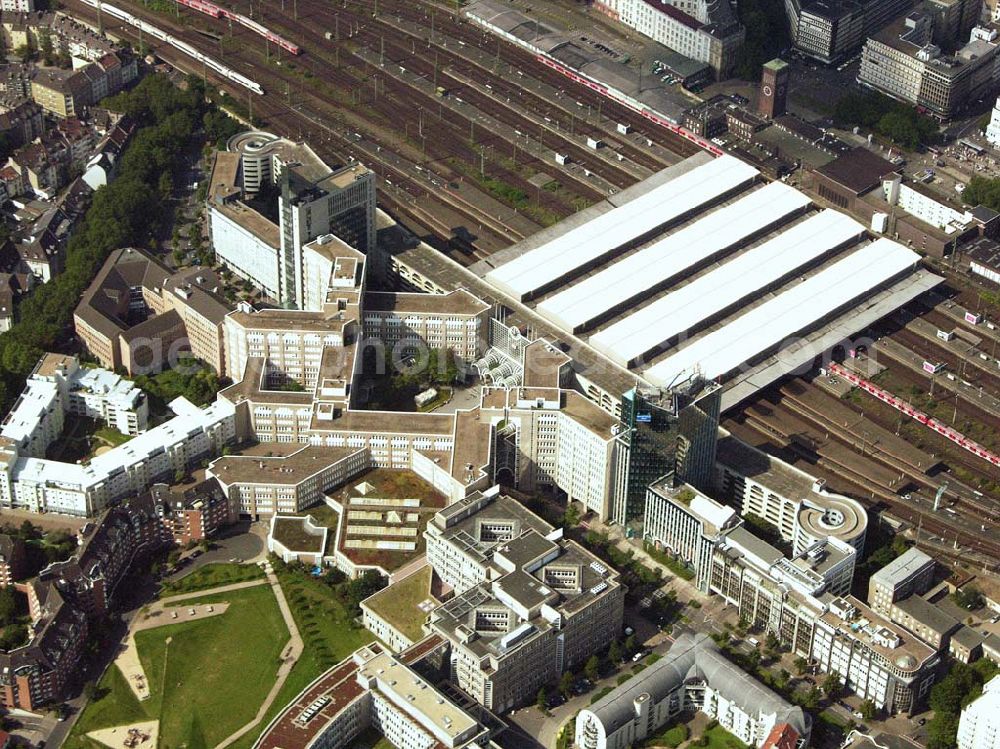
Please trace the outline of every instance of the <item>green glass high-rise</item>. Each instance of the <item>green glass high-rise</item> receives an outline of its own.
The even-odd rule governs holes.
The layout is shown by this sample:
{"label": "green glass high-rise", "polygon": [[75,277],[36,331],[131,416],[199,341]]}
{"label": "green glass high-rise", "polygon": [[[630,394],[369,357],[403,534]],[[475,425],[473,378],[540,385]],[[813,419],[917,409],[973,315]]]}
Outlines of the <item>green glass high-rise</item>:
{"label": "green glass high-rise", "polygon": [[645,505],[646,488],[657,479],[672,472],[678,480],[707,491],[711,486],[714,467],[721,401],[721,388],[714,382],[699,380],[682,387],[663,391],[652,388],[634,388],[623,395],[619,429],[614,496],[612,500],[611,521],[624,525],[642,517]]}

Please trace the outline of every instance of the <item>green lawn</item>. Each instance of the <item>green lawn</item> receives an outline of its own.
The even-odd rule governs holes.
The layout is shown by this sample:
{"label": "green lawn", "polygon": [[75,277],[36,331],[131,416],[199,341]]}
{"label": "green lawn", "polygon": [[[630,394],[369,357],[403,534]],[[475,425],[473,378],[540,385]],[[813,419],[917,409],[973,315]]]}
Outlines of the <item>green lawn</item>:
{"label": "green lawn", "polygon": [[118,430],[105,425],[95,431],[94,436],[99,440],[105,442],[112,447],[116,447],[127,442],[133,438],[132,435],[123,434]]}
{"label": "green lawn", "polygon": [[198,603],[229,601],[230,606],[224,615],[138,632],[136,641],[151,690],[151,698],[141,703],[136,701],[116,666],[110,667],[99,685],[107,692],[99,699],[88,705],[65,745],[69,749],[92,748],[98,746],[84,736],[89,731],[134,720],[160,719],[160,747],[213,746],[253,718],[274,681],[280,653],[288,640],[288,634],[272,592],[267,585],[197,598]]}
{"label": "green lawn", "polygon": [[176,581],[164,583],[160,597],[165,597],[207,589],[229,584],[265,578],[265,572],[257,565],[247,564],[219,563],[212,563],[200,567]]}
{"label": "green lawn", "polygon": [[705,735],[709,737],[709,742],[707,746],[711,749],[747,749],[747,746],[735,736],[731,734],[720,725],[719,725],[705,731]]}
{"label": "green lawn", "polygon": [[292,671],[274,703],[257,730],[253,730],[232,745],[230,749],[249,749],[272,718],[281,710],[303,689],[318,676],[365,644],[374,640],[374,636],[362,627],[354,625],[350,614],[334,596],[329,586],[307,574],[279,568],[275,570],[304,642],[304,652]]}

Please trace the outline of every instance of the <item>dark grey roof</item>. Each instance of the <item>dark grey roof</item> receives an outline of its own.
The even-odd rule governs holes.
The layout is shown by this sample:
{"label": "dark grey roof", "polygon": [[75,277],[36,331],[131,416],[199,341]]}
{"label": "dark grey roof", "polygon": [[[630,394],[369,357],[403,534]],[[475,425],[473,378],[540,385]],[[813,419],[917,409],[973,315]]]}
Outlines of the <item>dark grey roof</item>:
{"label": "dark grey roof", "polygon": [[784,558],[784,554],[779,550],[753,534],[745,526],[741,526],[730,531],[727,537],[731,541],[738,544],[745,549],[759,557],[769,564],[773,564]]}
{"label": "dark grey roof", "polygon": [[966,245],[963,250],[968,259],[977,263],[980,265],[993,270],[1000,270],[1000,244],[993,240],[986,237],[981,237]]}
{"label": "dark grey roof", "polygon": [[923,625],[929,628],[939,635],[942,636],[954,630],[960,625],[959,621],[935,605],[918,596],[914,595],[896,604],[898,608]]}
{"label": "dark grey roof", "polygon": [[952,634],[952,640],[968,650],[971,650],[984,644],[984,638],[980,633],[963,624],[957,631]]}
{"label": "dark grey roof", "polygon": [[984,205],[977,205],[969,211],[975,219],[981,222],[986,223],[1000,216],[1000,213]]}
{"label": "dark grey roof", "polygon": [[665,656],[591,706],[589,710],[604,726],[605,734],[609,735],[634,718],[633,701],[646,693],[654,703],[658,703],[688,680],[699,680],[707,684],[750,714],[774,714],[778,723],[787,722],[801,735],[808,735],[808,718],[800,707],[792,705],[724,657],[706,634],[681,634]]}

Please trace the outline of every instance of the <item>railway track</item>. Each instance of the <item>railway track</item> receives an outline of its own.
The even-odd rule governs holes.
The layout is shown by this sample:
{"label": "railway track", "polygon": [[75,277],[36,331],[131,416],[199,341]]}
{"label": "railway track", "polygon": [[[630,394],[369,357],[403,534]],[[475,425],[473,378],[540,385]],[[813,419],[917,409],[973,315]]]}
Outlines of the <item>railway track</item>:
{"label": "railway track", "polygon": [[[919,519],[925,529],[950,538],[957,536],[961,545],[979,549],[1000,559],[1000,543],[996,542],[986,533],[972,533],[956,521],[946,520],[910,505],[889,487],[872,485],[871,471],[865,471],[861,463],[866,460],[882,464],[898,472],[902,468],[897,462],[875,452],[855,456],[856,462],[844,460],[836,461],[824,456],[819,456],[817,450],[823,441],[825,435],[852,450],[858,449],[853,433],[848,429],[843,429],[807,408],[795,408],[788,405],[789,395],[782,392],[767,401],[767,413],[757,412],[750,420],[745,417],[725,423],[727,429],[735,425],[751,430],[768,442],[786,452],[790,451],[809,466],[810,473],[818,473],[815,469],[820,468],[838,480],[834,484],[848,485],[855,490],[846,493],[868,504],[879,502],[891,508],[894,513],[916,525]],[[789,439],[785,436],[789,429],[782,424],[793,419],[806,422],[812,431],[802,440]],[[935,484],[909,467],[905,472],[914,485],[937,488]],[[816,387],[807,383],[800,383],[807,388]],[[971,508],[980,513],[985,507]]]}
{"label": "railway track", "polygon": [[[579,101],[595,110],[600,109],[611,120],[629,125],[633,131],[684,158],[700,151],[699,147],[675,133],[656,125],[622,104],[570,80],[543,64],[532,54],[481,30],[456,16],[453,9],[410,0],[379,0],[379,17],[371,20],[372,6],[368,0],[334,0],[333,4],[320,0],[299,0],[299,17],[306,16],[311,12],[327,10],[349,13],[352,18],[366,18],[377,23],[380,19],[396,17],[409,26],[431,30],[438,45],[445,39],[491,54],[496,53],[496,60],[523,72],[527,76],[559,90],[567,90],[574,101]],[[267,17],[273,20],[279,11],[273,11]],[[285,16],[290,12],[286,3]]]}
{"label": "railway track", "polygon": [[[462,102],[501,122],[508,132],[480,132],[480,143],[508,153],[517,142],[514,133],[533,134],[540,123],[502,102],[499,98],[485,94],[425,54],[423,39],[417,44],[419,37],[405,33],[390,23],[380,23],[369,16],[362,17],[350,15],[340,8],[335,13],[325,6],[312,5],[299,12],[300,20],[294,20],[284,14],[274,12],[266,19],[269,24],[283,29],[306,42],[312,56],[335,66],[334,51],[336,46],[346,44],[365,48],[369,53],[362,57],[356,50],[353,54],[367,63],[369,76],[383,74],[392,66],[427,82],[430,91],[405,83],[411,109],[420,102],[424,111],[430,113],[440,109],[442,103],[434,95],[434,87],[441,86]],[[548,129],[542,138],[543,144],[570,155],[574,161],[619,189],[629,186],[644,176],[600,158],[563,133]],[[560,175],[573,183],[580,193],[596,200],[604,197],[606,193],[574,174],[561,169]],[[341,15],[351,28],[350,36],[339,41],[327,40],[319,30],[340,24]],[[541,162],[525,151],[521,162],[534,165],[537,170],[558,170],[554,162]],[[475,129],[473,118],[451,106],[449,115],[464,119],[462,134]]]}
{"label": "railway track", "polygon": [[[1000,394],[1000,371],[995,362],[991,365],[976,355],[957,351],[946,345],[944,341],[930,334],[909,325],[892,335],[902,342],[904,339],[919,347],[912,349],[919,353],[925,352],[930,360],[944,362],[951,372],[975,384],[988,388],[988,392],[995,395]],[[943,315],[932,315],[926,314],[921,316],[923,320],[939,330],[951,331],[953,327],[947,326],[948,319]],[[897,313],[897,321],[903,323],[899,316],[904,313]]]}
{"label": "railway track", "polygon": [[[414,26],[412,20],[407,28],[393,24],[391,16],[384,14],[377,19],[381,23],[391,25],[414,40],[433,48],[435,57],[441,57],[464,76],[474,79],[481,86],[491,88],[496,94],[516,101],[528,111],[539,117],[546,117],[554,114],[557,109],[564,115],[575,119],[577,126],[576,132],[587,137],[605,138],[610,134],[619,135],[616,131],[592,126],[588,120],[580,119],[580,112],[575,112],[563,103],[563,97],[546,99],[526,87],[517,85],[513,79],[505,78],[501,70],[487,68],[468,52],[468,43],[462,43],[459,52],[439,43],[441,38],[424,27]],[[616,139],[616,149],[631,161],[655,172],[673,163],[633,145],[626,139]],[[506,73],[511,76],[523,77],[523,71],[514,70],[508,65]],[[604,103],[598,101],[598,121]],[[484,51],[474,47],[479,53]]]}
{"label": "railway track", "polygon": [[[879,346],[878,353],[900,363],[899,367],[892,368],[891,372],[893,376],[905,380],[922,392],[928,390],[928,380],[939,384],[938,389],[948,393],[946,397],[938,399],[956,403],[956,411],[975,421],[981,421],[995,431],[1000,431],[1000,417],[986,408],[971,394],[957,387],[958,382],[967,382],[974,387],[992,387],[993,383],[979,369],[971,373],[961,365],[959,357],[949,352],[942,352],[920,335],[904,329],[891,333],[891,340],[899,346],[916,354],[925,360],[934,363],[944,363],[953,373],[960,374],[955,381],[945,380],[939,375],[918,373],[911,368],[901,355],[886,346]],[[896,396],[905,398],[905,394],[900,393]]]}
{"label": "railway track", "polygon": [[[334,165],[347,163],[352,159],[363,160],[377,172],[397,174],[397,182],[379,192],[379,204],[390,214],[416,228],[428,228],[431,241],[437,243],[439,249],[468,264],[486,255],[480,252],[470,259],[448,252],[453,232],[441,222],[432,220],[431,216],[443,212],[469,221],[472,228],[476,227],[496,238],[498,246],[505,246],[521,236],[495,232],[489,229],[490,218],[457,201],[451,205],[444,203],[425,185],[385,160],[391,152],[383,152],[374,157],[362,152],[342,128],[337,128],[324,121],[316,114],[310,115],[297,97],[297,106],[291,106],[277,91],[283,90],[278,81],[272,79],[270,89],[265,88],[265,95],[250,101],[256,115],[263,116],[268,124],[281,132],[310,140],[320,155]],[[180,69],[197,75],[204,74],[229,88],[225,80],[203,70],[185,56],[169,47],[150,45],[148,38],[143,41],[160,56]],[[205,42],[199,31],[179,24],[162,16],[149,19],[196,46]],[[104,26],[123,38],[138,40],[138,33],[133,27],[105,18]],[[74,14],[96,25],[96,15],[86,5],[70,0]],[[267,67],[251,61],[243,61],[244,68],[255,75],[267,79]],[[426,204],[421,209],[416,204],[417,199]]]}

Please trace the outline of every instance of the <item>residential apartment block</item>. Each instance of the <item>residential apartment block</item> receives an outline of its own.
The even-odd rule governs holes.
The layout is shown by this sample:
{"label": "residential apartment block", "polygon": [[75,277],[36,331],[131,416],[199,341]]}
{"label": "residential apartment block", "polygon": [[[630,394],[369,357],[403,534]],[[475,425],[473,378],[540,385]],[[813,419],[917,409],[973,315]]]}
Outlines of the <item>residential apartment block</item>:
{"label": "residential apartment block", "polygon": [[66,415],[76,415],[100,421],[123,434],[134,436],[148,427],[149,411],[145,394],[130,382],[107,370],[83,368],[75,357],[52,354],[45,354],[29,377],[24,390],[0,426],[0,436],[15,446],[22,455],[44,459],[48,446],[61,435]]}
{"label": "residential apartment block", "polygon": [[31,623],[31,637],[27,644],[0,655],[0,703],[6,710],[17,709],[37,711],[41,706],[66,698],[65,690],[77,674],[92,622],[105,616],[108,612],[119,584],[137,558],[164,543],[161,526],[155,515],[140,507],[117,506],[80,530],[78,549],[69,560],[48,565],[35,579],[17,585],[27,596]]}
{"label": "residential apartment block", "polygon": [[[155,483],[171,479],[179,471],[185,471],[200,460],[219,454],[236,436],[235,407],[227,400],[219,400],[202,410],[181,396],[168,404],[175,417],[144,432],[140,414],[145,407],[145,395],[128,385],[127,391],[134,390],[135,407],[125,411],[106,408],[104,394],[78,392],[63,399],[54,394],[44,407],[35,407],[35,393],[44,388],[57,390],[71,381],[66,375],[80,366],[74,357],[45,355],[36,369],[37,378],[28,384],[22,402],[6,423],[7,436],[0,435],[0,507],[11,507],[36,512],[58,512],[80,516],[89,516],[99,513],[112,501],[140,493]],[[93,457],[87,463],[66,463],[44,458],[44,448],[60,435],[67,408],[92,409],[96,416],[98,405],[117,425],[130,424],[135,409],[138,434],[125,443]],[[106,378],[110,382],[120,382],[118,377],[102,370],[86,370],[82,380]]]}
{"label": "residential apartment block", "polygon": [[622,628],[624,589],[615,573],[577,544],[566,539],[519,503],[500,494],[497,486],[441,509],[427,529],[428,558],[436,573],[455,588],[458,595],[432,612],[429,627],[450,644],[451,679],[479,703],[495,711],[504,711],[533,699],[540,686],[556,682],[563,671],[576,667],[609,644]]}
{"label": "residential apartment block", "polygon": [[679,636],[664,657],[578,713],[575,722],[574,744],[582,749],[627,749],[654,735],[672,719],[684,712],[703,712],[745,744],[762,749],[791,749],[808,746],[812,726],[810,716],[800,708],[791,704],[728,660],[706,634],[684,634]]}
{"label": "residential apartment block", "polygon": [[82,116],[89,107],[96,104],[106,97],[117,92],[137,77],[138,71],[136,59],[121,52],[109,52],[97,60],[73,71],[51,70],[39,70],[31,80],[31,98],[47,111],[60,117]]}
{"label": "residential apartment block", "polygon": [[22,576],[26,559],[24,542],[20,538],[0,533],[0,587],[6,587],[13,584],[16,580]]}
{"label": "residential apartment block", "polygon": [[238,517],[237,508],[218,481],[208,478],[191,486],[172,488],[164,483],[153,484],[149,491],[129,500],[129,504],[141,507],[150,515],[159,519],[162,525],[164,542],[184,546],[192,542],[198,542],[216,535],[219,530],[235,522]]}

